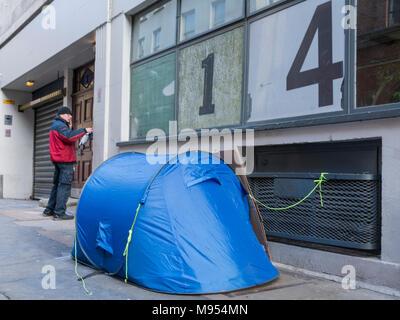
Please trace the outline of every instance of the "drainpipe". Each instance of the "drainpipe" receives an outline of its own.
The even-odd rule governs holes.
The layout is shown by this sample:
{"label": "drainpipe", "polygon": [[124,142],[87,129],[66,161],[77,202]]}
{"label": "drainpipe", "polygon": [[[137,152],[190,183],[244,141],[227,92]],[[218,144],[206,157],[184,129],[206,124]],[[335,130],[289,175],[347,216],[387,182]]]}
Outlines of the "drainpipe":
{"label": "drainpipe", "polygon": [[0,199],[3,199],[3,175],[0,175]]}
{"label": "drainpipe", "polygon": [[110,104],[110,88],[111,66],[111,40],[112,34],[111,30],[112,26],[111,27],[112,15],[112,8],[113,0],[107,0],[107,11],[106,34],[106,52],[105,57],[106,61],[105,82],[105,102],[104,109],[105,107],[104,118],[104,147],[103,160],[106,161],[109,157],[109,126]]}

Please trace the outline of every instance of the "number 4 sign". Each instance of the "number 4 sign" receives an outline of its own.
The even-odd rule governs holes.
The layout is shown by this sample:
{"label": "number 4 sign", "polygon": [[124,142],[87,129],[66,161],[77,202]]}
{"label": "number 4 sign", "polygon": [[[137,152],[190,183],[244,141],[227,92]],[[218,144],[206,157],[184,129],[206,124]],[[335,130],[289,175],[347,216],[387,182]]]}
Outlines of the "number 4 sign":
{"label": "number 4 sign", "polygon": [[342,9],[345,4],[345,0],[328,1],[324,0],[308,0],[256,21],[250,25],[249,86],[249,122],[254,122],[319,114],[327,112],[341,111],[342,91],[345,50],[345,31],[342,26]]}
{"label": "number 4 sign", "polygon": [[[332,3],[328,2],[318,6],[315,12],[306,34],[287,77],[287,90],[291,90],[315,84],[319,84],[319,107],[329,106],[333,104],[333,80],[343,77],[343,62],[332,63]],[[301,69],[305,61],[306,57],[316,33],[318,33],[318,68],[301,72]]]}

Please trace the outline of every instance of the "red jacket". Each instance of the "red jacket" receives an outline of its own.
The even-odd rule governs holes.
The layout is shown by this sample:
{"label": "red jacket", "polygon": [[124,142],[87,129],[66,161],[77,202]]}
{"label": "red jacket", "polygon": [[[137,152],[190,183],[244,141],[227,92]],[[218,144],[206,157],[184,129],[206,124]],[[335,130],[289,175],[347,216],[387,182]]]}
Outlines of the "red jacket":
{"label": "red jacket", "polygon": [[68,123],[64,120],[61,117],[57,116],[50,129],[50,151],[51,161],[54,162],[71,163],[76,162],[75,146],[75,142],[77,141],[86,134],[86,129],[81,129],[74,131],[70,130]]}

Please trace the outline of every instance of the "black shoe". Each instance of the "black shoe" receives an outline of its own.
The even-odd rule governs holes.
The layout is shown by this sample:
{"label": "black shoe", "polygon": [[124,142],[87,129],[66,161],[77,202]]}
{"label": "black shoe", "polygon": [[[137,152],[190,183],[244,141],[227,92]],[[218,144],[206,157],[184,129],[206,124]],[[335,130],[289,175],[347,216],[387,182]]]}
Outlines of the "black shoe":
{"label": "black shoe", "polygon": [[63,214],[59,215],[60,214],[54,214],[53,219],[54,220],[73,220],[75,217],[72,215]]}
{"label": "black shoe", "polygon": [[42,215],[46,217],[50,217],[54,215],[54,212],[53,211],[49,209],[45,209],[42,214]]}

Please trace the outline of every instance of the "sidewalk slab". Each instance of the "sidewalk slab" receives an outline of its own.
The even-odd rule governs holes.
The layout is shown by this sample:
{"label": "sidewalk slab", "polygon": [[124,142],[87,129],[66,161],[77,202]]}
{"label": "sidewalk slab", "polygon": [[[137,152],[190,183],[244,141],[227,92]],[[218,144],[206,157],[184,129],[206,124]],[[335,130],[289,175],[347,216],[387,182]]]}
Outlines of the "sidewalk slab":
{"label": "sidewalk slab", "polygon": [[[279,264],[280,277],[270,283],[240,291],[206,295],[179,295],[165,294],[151,291],[133,284],[125,284],[122,279],[101,274],[94,275],[86,279],[86,286],[93,292],[93,296],[88,296],[83,289],[75,274],[75,263],[71,256],[75,232],[75,221],[57,221],[41,216],[43,210],[38,202],[30,201],[0,200],[0,267],[2,271],[0,275],[0,300],[132,300],[321,300],[400,300],[400,298],[375,292],[367,289],[346,290],[342,288],[341,283],[327,280],[286,269]],[[42,283],[46,273],[42,272],[46,266],[52,266],[56,272],[56,289],[43,289]],[[94,270],[78,263],[78,271],[83,276],[92,274]],[[72,211],[77,209],[73,206]]]}
{"label": "sidewalk slab", "polygon": [[[67,208],[73,207],[78,205],[79,199],[73,198],[69,198],[67,202]],[[43,199],[39,200],[39,206],[42,208],[46,208],[46,207],[48,203],[49,199]]]}

